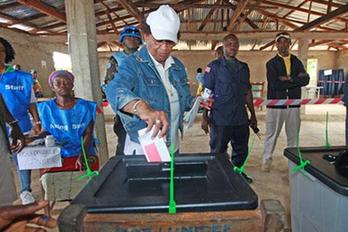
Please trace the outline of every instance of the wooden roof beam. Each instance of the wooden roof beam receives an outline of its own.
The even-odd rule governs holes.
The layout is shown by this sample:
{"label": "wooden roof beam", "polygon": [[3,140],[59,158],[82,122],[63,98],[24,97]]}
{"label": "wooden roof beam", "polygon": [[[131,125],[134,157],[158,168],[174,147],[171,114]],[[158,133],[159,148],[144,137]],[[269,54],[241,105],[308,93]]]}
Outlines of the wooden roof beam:
{"label": "wooden roof beam", "polygon": [[[296,32],[308,30],[329,21],[337,16],[345,13],[348,12],[348,4],[345,5],[340,7],[326,15],[318,18],[295,29],[294,31]],[[267,44],[261,47],[260,46],[260,50],[263,50],[268,47],[274,44],[275,42],[274,40],[267,43]]]}
{"label": "wooden roof beam", "polygon": [[[42,29],[51,29],[63,26],[65,25],[65,23],[59,22],[60,23],[55,23],[47,26],[43,26]],[[130,15],[126,15],[126,16],[119,17],[118,19],[113,19],[112,21],[113,23],[117,22],[121,20],[127,20],[125,19],[133,18],[134,17]],[[105,25],[111,23],[109,22],[111,21],[107,20],[105,21],[104,21],[96,23],[96,27],[104,26]],[[100,14],[98,13],[95,15],[99,14],[99,16],[103,14],[106,14],[107,11],[103,11],[102,14],[100,11]],[[144,11],[144,14],[146,14],[152,11],[153,10],[148,10]],[[111,11],[115,8],[110,8],[110,12]],[[117,28],[119,28],[118,26]]]}
{"label": "wooden roof beam", "polygon": [[48,17],[47,16],[46,14],[38,13],[39,14],[32,15],[27,17],[21,18],[21,21],[26,22],[24,21],[29,21],[44,17]]}
{"label": "wooden roof beam", "polygon": [[[256,30],[257,29],[259,29],[259,27],[251,20],[247,17],[245,17],[245,21],[247,22],[250,27]],[[223,0],[224,3],[229,6],[234,10],[236,10],[237,7],[231,3],[227,0]],[[239,15],[242,17],[246,16],[242,13]]]}
{"label": "wooden roof beam", "polygon": [[[289,9],[306,13],[310,13],[309,12],[314,15],[323,16],[327,15],[325,14],[327,13],[323,13],[315,11],[311,11],[311,12],[307,9],[302,8],[298,8],[295,6],[293,6],[281,3],[273,2],[268,0],[264,0],[263,3],[265,3],[276,6],[287,9]],[[348,21],[348,19],[340,17],[337,17],[337,19],[341,21],[346,22]],[[340,7],[344,6],[345,5],[340,5]]]}
{"label": "wooden roof beam", "polygon": [[66,15],[62,13],[61,13],[54,8],[43,3],[43,2],[36,0],[17,0],[17,2],[21,3],[21,4],[26,6],[37,10],[42,13],[46,14],[55,18],[61,21],[66,22]]}
{"label": "wooden roof beam", "polygon": [[[209,21],[215,10],[215,8],[211,8],[213,9],[210,9],[208,13],[198,28],[198,31],[202,31],[206,25],[208,21]],[[218,0],[213,4],[217,6],[218,5],[220,5],[221,1],[222,0]]]}
{"label": "wooden roof beam", "polygon": [[[254,0],[256,1],[252,4],[249,4],[245,7],[248,8],[247,12],[244,13],[244,15],[238,18],[237,23],[232,29],[233,30],[239,25],[245,22],[245,20],[251,12],[258,8],[260,8],[260,4],[262,3],[262,0]],[[255,20],[252,21],[255,23]]]}
{"label": "wooden roof beam", "polygon": [[310,43],[309,42],[309,47],[312,47],[324,44],[326,44],[334,41],[332,40],[319,40],[315,42],[314,41]]}
{"label": "wooden roof beam", "polygon": [[[100,0],[100,3],[103,4],[106,9],[107,14],[106,14],[109,20],[109,22],[115,33],[116,34],[118,34],[118,31],[114,23],[110,14],[111,13],[110,10],[109,6],[105,3],[104,4],[104,0]],[[119,19],[119,17],[114,11],[114,15],[115,14],[117,19]]]}
{"label": "wooden roof beam", "polygon": [[0,6],[0,10],[4,10],[10,8],[20,6],[20,4],[16,2],[14,2],[10,3],[4,4]]}
{"label": "wooden roof beam", "polygon": [[129,12],[129,14],[130,14],[140,22],[144,19],[144,15],[138,9],[134,4],[132,1],[120,0],[116,0],[121,6]]}
{"label": "wooden roof beam", "polygon": [[170,5],[175,9],[176,12],[180,12],[189,8],[193,6],[192,5],[197,3],[204,2],[204,0],[186,0],[184,1],[183,1],[174,5]]}
{"label": "wooden roof beam", "polygon": [[[307,3],[308,0],[304,0],[303,2],[296,6],[296,8],[300,8],[302,6],[306,3]],[[295,12],[295,10],[291,10],[281,18],[285,18],[294,12]]]}
{"label": "wooden roof beam", "polygon": [[329,0],[327,6],[327,13],[331,12],[332,4],[332,0]]}
{"label": "wooden roof beam", "polygon": [[23,20],[19,20],[13,17],[6,14],[0,12],[0,17],[5,19],[9,21],[8,25],[3,23],[4,27],[10,29],[15,29],[10,27],[17,24],[20,24],[29,27],[33,28],[32,30],[28,31],[23,30],[19,29],[18,29],[19,31],[31,34],[37,33],[35,32],[40,31],[46,31],[49,33],[53,33],[49,30],[44,30],[41,28],[39,28],[35,25],[31,23],[27,22],[23,22]]}
{"label": "wooden roof beam", "polygon": [[[312,0],[313,2],[325,5],[328,5],[328,0],[316,0]],[[341,7],[342,5],[342,4],[331,2],[331,6],[334,7]],[[329,0],[330,1],[332,0]]]}
{"label": "wooden roof beam", "polygon": [[297,28],[298,26],[290,22],[290,20],[286,19],[283,18],[269,12],[265,10],[259,9],[256,10],[256,11],[262,14],[267,17],[277,20],[283,24],[293,29]]}
{"label": "wooden roof beam", "polygon": [[[334,40],[338,40],[342,39],[347,40],[348,38],[348,32],[313,32],[309,31],[301,32],[293,32],[289,31],[289,33],[293,39],[300,39],[304,38],[309,39],[321,39],[325,40],[327,39]],[[184,41],[187,40],[198,40],[207,41],[216,40],[221,41],[226,36],[227,32],[212,32],[208,33],[196,32],[182,32],[180,39]],[[250,40],[258,40],[273,39],[278,32],[274,31],[256,31],[251,31],[235,32],[235,33],[241,41],[245,39]],[[115,41],[117,38],[113,32],[109,32],[105,30],[97,33],[97,41]],[[66,42],[66,33],[47,34],[50,42]],[[43,41],[48,39],[46,38],[40,39],[41,34],[36,36],[38,42]]]}
{"label": "wooden roof beam", "polygon": [[330,13],[316,19],[294,30],[297,31],[303,31],[308,30],[315,27],[325,23],[340,15],[344,14],[348,12],[348,4],[347,4],[340,7],[335,10],[330,12]]}
{"label": "wooden roof beam", "polygon": [[238,18],[239,18],[245,9],[249,1],[250,0],[240,0],[236,8],[233,13],[233,14],[227,27],[227,31],[232,31],[232,30],[236,23]]}

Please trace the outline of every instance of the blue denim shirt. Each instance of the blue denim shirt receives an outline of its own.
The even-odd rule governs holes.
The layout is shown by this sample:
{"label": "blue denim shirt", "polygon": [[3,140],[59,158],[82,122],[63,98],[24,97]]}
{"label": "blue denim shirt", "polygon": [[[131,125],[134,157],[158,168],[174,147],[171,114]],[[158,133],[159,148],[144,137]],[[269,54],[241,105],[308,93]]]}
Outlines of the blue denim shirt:
{"label": "blue denim shirt", "polygon": [[248,123],[248,117],[246,107],[246,95],[251,87],[249,69],[247,64],[236,59],[232,67],[223,57],[210,63],[206,69],[203,81],[203,87],[211,90],[213,95],[213,103],[210,116],[215,126],[234,126],[246,124]]}
{"label": "blue denim shirt", "polygon": [[[106,88],[106,96],[112,108],[120,117],[123,125],[130,137],[132,141],[138,142],[138,130],[145,128],[148,125],[138,117],[124,112],[121,109],[131,101],[139,99],[142,99],[148,102],[151,107],[156,110],[160,110],[166,112],[170,121],[170,106],[168,97],[165,88],[157,71],[150,57],[146,46],[143,46],[141,49],[132,55],[126,58],[120,67],[118,72],[113,80],[109,82]],[[173,57],[175,63],[169,68],[169,80],[178,92],[180,105],[180,115],[179,128],[182,132],[183,124],[183,112],[189,110],[191,106],[193,98],[190,93],[186,71],[184,66],[177,58]]]}

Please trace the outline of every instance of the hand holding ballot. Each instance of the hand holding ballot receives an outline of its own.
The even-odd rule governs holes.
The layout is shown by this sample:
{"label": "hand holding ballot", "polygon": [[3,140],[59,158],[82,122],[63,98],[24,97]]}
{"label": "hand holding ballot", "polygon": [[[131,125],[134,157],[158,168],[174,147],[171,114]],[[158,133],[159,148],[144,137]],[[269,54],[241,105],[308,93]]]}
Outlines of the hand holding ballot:
{"label": "hand holding ballot", "polygon": [[202,95],[202,99],[200,103],[200,107],[205,108],[203,109],[211,110],[211,107],[213,103],[212,92],[210,89],[205,88]]}

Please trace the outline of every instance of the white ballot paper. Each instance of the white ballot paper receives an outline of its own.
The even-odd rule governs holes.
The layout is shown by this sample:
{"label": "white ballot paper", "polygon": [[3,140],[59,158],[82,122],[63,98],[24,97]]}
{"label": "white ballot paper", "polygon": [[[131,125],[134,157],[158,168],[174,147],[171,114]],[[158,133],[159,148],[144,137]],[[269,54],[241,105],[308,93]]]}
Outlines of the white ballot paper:
{"label": "white ballot paper", "polygon": [[60,152],[60,147],[55,146],[51,147],[41,146],[35,146],[31,147],[29,146],[24,148],[21,152],[17,154],[18,164],[20,170],[26,170],[57,167],[62,167],[62,164]]}
{"label": "white ballot paper", "polygon": [[185,127],[186,129],[191,128],[197,115],[199,109],[200,103],[201,102],[203,98],[201,97],[197,97],[194,103],[192,108],[186,113],[183,119],[185,123],[187,123]]}
{"label": "white ballot paper", "polygon": [[135,142],[131,141],[131,140],[128,134],[127,133],[126,137],[124,149],[123,151],[124,155],[143,155],[145,154],[141,145]]}
{"label": "white ballot paper", "polygon": [[138,131],[140,143],[144,151],[146,158],[148,162],[170,162],[171,158],[167,147],[164,141],[164,138],[160,138],[156,137],[153,139],[151,138],[154,127],[151,131],[147,132],[146,133],[146,128],[143,129]]}

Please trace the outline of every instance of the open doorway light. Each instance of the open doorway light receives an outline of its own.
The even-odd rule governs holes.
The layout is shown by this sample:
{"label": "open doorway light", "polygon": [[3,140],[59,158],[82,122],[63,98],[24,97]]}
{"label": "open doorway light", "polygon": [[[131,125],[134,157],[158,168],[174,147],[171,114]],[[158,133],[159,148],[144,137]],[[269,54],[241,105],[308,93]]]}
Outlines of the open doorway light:
{"label": "open doorway light", "polygon": [[55,70],[66,70],[71,71],[72,69],[71,60],[70,55],[58,52],[53,52],[53,58]]}

